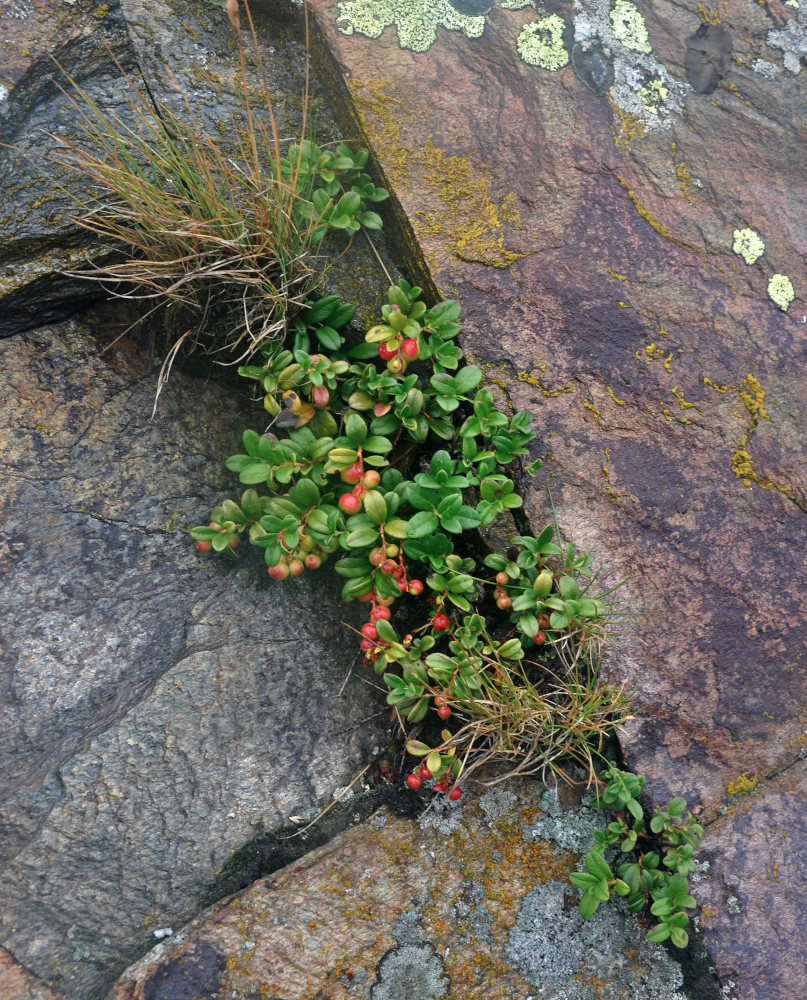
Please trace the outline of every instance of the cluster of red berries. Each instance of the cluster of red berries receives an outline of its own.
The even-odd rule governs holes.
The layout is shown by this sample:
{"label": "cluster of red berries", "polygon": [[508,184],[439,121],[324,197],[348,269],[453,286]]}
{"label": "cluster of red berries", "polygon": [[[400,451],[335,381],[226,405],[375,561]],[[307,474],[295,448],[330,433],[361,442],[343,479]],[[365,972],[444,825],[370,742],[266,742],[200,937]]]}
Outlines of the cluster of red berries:
{"label": "cluster of red berries", "polygon": [[[301,525],[297,530],[297,545],[290,549],[282,555],[276,565],[268,568],[268,573],[272,579],[281,580],[302,574],[306,569],[316,570],[326,561],[330,553],[320,547],[314,539],[305,533]],[[287,544],[281,531],[278,536],[278,540],[285,549]]]}
{"label": "cluster of red berries", "polygon": [[[235,550],[240,545],[240,536],[233,532],[229,534],[228,544],[230,549]],[[200,540],[196,542],[196,549],[201,552],[209,552],[212,548],[212,542]],[[227,534],[228,530],[215,522],[209,522],[209,528],[217,530],[223,534]]]}
{"label": "cluster of red berries", "polygon": [[505,588],[509,580],[507,574],[503,571],[496,574],[496,587],[493,592],[493,595],[497,605],[500,610],[509,610],[511,606],[511,599]]}
{"label": "cluster of red berries", "polygon": [[378,345],[378,356],[386,362],[387,368],[392,374],[404,374],[408,362],[415,361],[419,358],[419,350],[418,341],[413,338],[405,338],[400,334],[396,334]]}
{"label": "cluster of red berries", "polygon": [[[406,783],[409,788],[413,790],[419,790],[422,786],[424,781],[431,780],[434,776],[429,769],[425,762],[419,765],[417,769],[406,777]],[[448,794],[450,801],[457,801],[462,796],[461,788],[456,784],[450,787],[446,782],[445,775],[442,780],[437,781],[432,787],[432,791],[441,794]]]}
{"label": "cluster of red berries", "polygon": [[380,474],[375,470],[364,471],[363,462],[359,459],[340,473],[340,477],[344,483],[354,485],[353,491],[344,493],[340,496],[337,503],[340,509],[347,515],[355,514],[361,509],[363,497],[370,491],[375,489],[379,486],[381,479]]}

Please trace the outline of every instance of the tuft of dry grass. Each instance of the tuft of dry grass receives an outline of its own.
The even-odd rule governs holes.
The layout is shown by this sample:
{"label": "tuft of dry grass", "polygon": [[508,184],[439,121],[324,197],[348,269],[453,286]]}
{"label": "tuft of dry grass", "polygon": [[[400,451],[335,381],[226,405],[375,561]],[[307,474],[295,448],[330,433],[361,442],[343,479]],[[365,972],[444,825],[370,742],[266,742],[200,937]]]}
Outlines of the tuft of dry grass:
{"label": "tuft of dry grass", "polygon": [[[249,7],[244,4],[263,89],[260,115],[249,92],[237,4],[230,3],[226,9],[237,34],[246,124],[231,119],[229,154],[208,133],[185,97],[182,117],[151,99],[119,66],[130,88],[129,119],[105,111],[70,76],[70,99],[80,115],[83,135],[75,142],[53,134],[57,149],[53,159],[87,178],[98,195],[86,202],[68,190],[81,211],[78,224],[121,252],[76,274],[102,284],[116,296],[154,303],[148,314],[164,306],[166,327],[172,342],[161,371],[157,396],[179,351],[198,348],[232,364],[243,363],[262,342],[284,336],[288,310],[301,302],[316,283],[318,263],[311,250],[311,236],[318,220],[311,212],[307,220],[298,209],[310,201],[305,181],[299,174],[299,162],[284,174],[281,169],[280,116],[273,113],[272,100]],[[301,139],[305,137],[308,84],[306,73]]]}
{"label": "tuft of dry grass", "polygon": [[488,641],[489,655],[479,656],[478,650],[465,649],[466,661],[473,673],[473,681],[464,678],[472,693],[465,699],[438,686],[427,690],[431,697],[440,695],[447,700],[459,729],[442,731],[443,744],[434,749],[461,762],[460,774],[463,780],[473,771],[495,763],[499,775],[482,783],[492,785],[514,776],[537,775],[544,781],[551,777],[574,785],[583,771],[585,785],[598,784],[597,774],[603,761],[606,741],[632,717],[630,693],[627,688],[606,682],[601,675],[601,648],[607,634],[603,631],[581,637],[570,633],[551,643],[551,656],[544,656],[543,661],[507,659],[498,656],[494,644]]}

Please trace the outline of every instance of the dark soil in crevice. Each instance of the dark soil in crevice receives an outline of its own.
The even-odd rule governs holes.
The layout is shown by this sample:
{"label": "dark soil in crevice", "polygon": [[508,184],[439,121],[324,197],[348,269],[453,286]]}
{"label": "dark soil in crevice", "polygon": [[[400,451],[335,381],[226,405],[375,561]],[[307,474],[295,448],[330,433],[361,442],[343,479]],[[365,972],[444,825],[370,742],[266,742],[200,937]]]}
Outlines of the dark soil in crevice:
{"label": "dark soil in crevice", "polygon": [[261,833],[235,852],[215,880],[210,885],[202,901],[202,906],[209,906],[243,889],[256,880],[275,872],[325,844],[350,827],[365,821],[382,806],[388,806],[396,815],[414,819],[422,813],[424,805],[421,797],[410,791],[396,775],[392,781],[382,775],[377,761],[363,782],[369,789],[359,791],[339,801],[305,832],[299,832],[305,824],[292,825],[275,831]]}

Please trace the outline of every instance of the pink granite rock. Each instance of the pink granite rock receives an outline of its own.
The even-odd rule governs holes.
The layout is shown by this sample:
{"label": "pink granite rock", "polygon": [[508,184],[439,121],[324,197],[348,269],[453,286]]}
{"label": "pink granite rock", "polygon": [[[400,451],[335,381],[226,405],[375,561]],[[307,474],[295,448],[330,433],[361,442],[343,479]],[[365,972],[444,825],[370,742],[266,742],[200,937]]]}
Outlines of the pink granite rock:
{"label": "pink granite rock", "polygon": [[[332,88],[351,102],[353,126],[374,151],[440,291],[463,302],[464,346],[506,402],[535,413],[544,468],[535,486],[527,483],[527,509],[539,526],[549,517],[544,483],[550,486],[562,529],[578,546],[594,548],[611,581],[631,577],[619,593],[637,624],[609,663],[614,676],[635,683],[639,720],[624,741],[631,765],[647,777],[650,797],[685,794],[711,822],[732,799],[728,790],[740,774],[752,774],[772,821],[785,808],[792,842],[805,846],[807,826],[796,805],[803,795],[805,675],[807,450],[803,418],[807,403],[807,284],[803,136],[807,75],[800,68],[805,14],[790,7],[728,3],[702,13],[658,0],[640,5],[587,0],[555,15],[495,7],[484,17],[462,17],[462,4],[401,2],[335,4],[316,0],[322,61],[332,63]],[[720,908],[705,931],[712,959],[739,999],[764,1000],[807,994],[803,878],[770,883],[765,906],[733,915]],[[706,831],[714,878],[754,895],[769,848],[724,820]],[[792,767],[791,783],[780,792],[778,784]]]}

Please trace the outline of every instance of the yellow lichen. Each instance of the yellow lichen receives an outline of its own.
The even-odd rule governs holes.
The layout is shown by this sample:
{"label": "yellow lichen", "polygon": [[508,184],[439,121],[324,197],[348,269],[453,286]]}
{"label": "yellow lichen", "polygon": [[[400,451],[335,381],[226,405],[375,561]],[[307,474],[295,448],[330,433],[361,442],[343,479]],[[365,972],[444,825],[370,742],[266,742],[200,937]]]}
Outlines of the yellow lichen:
{"label": "yellow lichen", "polygon": [[625,401],[618,399],[610,386],[606,386],[607,390],[611,398],[616,405],[621,406],[626,405]]}
{"label": "yellow lichen", "polygon": [[750,794],[757,786],[759,782],[759,778],[756,773],[746,771],[741,774],[735,779],[728,783],[727,790],[730,795],[739,796]]}
{"label": "yellow lichen", "polygon": [[585,409],[586,409],[593,413],[595,424],[599,430],[607,430],[600,424],[601,416],[602,416],[598,408],[586,397],[583,404]]}
{"label": "yellow lichen", "polygon": [[526,383],[538,389],[545,398],[553,398],[561,395],[565,393],[574,393],[573,381],[569,381],[566,385],[562,385],[551,389],[545,387],[537,375],[533,372],[522,371],[517,373],[515,377],[518,381]]}
{"label": "yellow lichen", "polygon": [[678,388],[678,386],[674,386],[670,391],[676,398],[678,400],[679,406],[683,411],[690,408],[697,409],[696,404],[686,401],[684,397],[683,391]]}
{"label": "yellow lichen", "polygon": [[350,83],[353,99],[366,135],[376,151],[392,188],[405,199],[408,195],[422,207],[415,208],[410,217],[429,254],[440,246],[457,258],[504,269],[526,255],[505,247],[506,228],[520,226],[521,222],[515,195],[497,190],[494,181],[485,174],[478,163],[440,148],[429,133],[423,137],[423,125],[428,122],[428,107],[413,94],[398,90],[394,82],[386,80],[369,83],[354,79]]}
{"label": "yellow lichen", "polygon": [[646,120],[642,116],[626,111],[609,97],[608,98],[613,114],[612,128],[615,144],[618,149],[621,145],[627,151],[630,147],[631,143],[644,138],[646,133]]}
{"label": "yellow lichen", "polygon": [[611,453],[609,448],[604,448],[605,461],[601,464],[601,469],[604,475],[606,486],[606,491],[608,496],[618,501],[621,499],[621,494],[615,493],[611,486],[610,471],[609,467],[607,463],[610,461]]}

